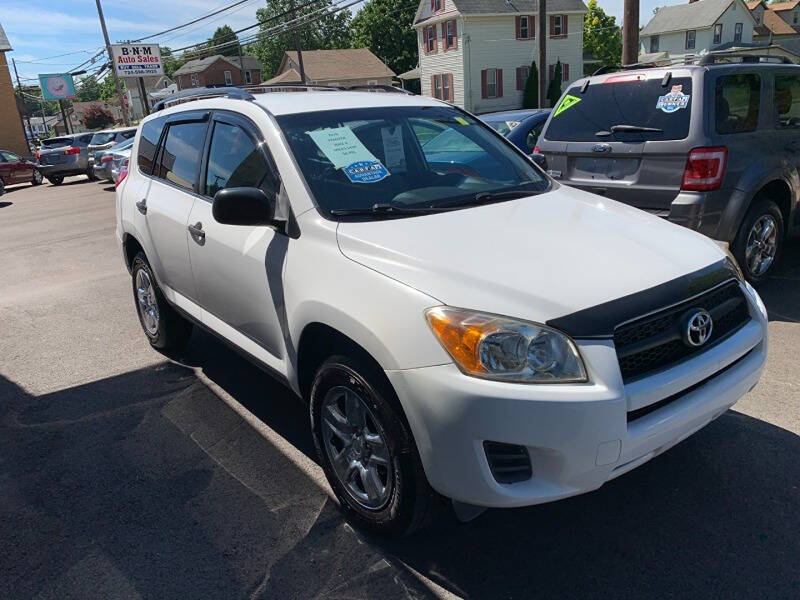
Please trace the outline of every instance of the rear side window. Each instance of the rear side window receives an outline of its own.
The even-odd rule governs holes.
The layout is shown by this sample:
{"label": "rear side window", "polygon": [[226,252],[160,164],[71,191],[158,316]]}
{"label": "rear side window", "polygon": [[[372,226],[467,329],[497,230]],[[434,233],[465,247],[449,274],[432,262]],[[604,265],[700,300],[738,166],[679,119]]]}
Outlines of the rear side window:
{"label": "rear side window", "polygon": [[137,160],[139,168],[144,174],[151,174],[159,139],[165,124],[165,119],[153,119],[143,125],[138,148]]}
{"label": "rear side window", "polygon": [[206,195],[213,197],[219,190],[231,187],[258,187],[271,196],[276,193],[276,179],[262,152],[249,135],[240,126],[218,122],[214,127],[210,146],[206,179]]}
{"label": "rear side window", "polygon": [[729,134],[755,131],[758,124],[760,101],[760,76],[755,74],[736,74],[718,77],[715,86],[715,131],[719,134]]}
{"label": "rear side window", "polygon": [[169,125],[164,143],[161,150],[159,164],[157,168],[158,177],[190,191],[197,191],[197,182],[198,170],[207,127],[207,122],[189,122]]}
{"label": "rear side window", "polygon": [[800,128],[800,75],[784,75],[776,74],[774,95],[775,99],[775,108],[777,115],[777,124],[778,128],[785,128],[796,129]]}
{"label": "rear side window", "polygon": [[80,145],[88,145],[91,141],[93,137],[93,134],[88,134],[86,135],[78,136],[77,139],[77,143]]}
{"label": "rear side window", "polygon": [[[635,75],[611,75],[603,82],[591,83],[582,94],[578,86],[572,87],[555,108],[544,134],[545,139],[555,141],[589,142],[594,141],[648,141],[685,139],[689,131],[692,93],[692,80],[688,77],[671,78],[666,86],[662,86],[662,78],[640,79]],[[647,131],[612,131],[612,127],[621,125],[647,128]]]}

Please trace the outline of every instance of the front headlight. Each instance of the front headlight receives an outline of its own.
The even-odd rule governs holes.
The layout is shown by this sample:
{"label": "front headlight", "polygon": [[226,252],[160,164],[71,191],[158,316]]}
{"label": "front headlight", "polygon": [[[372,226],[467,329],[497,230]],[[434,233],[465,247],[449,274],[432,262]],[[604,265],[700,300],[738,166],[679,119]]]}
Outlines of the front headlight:
{"label": "front headlight", "polygon": [[578,351],[571,339],[564,334],[547,326],[469,310],[441,306],[425,310],[425,315],[433,332],[459,368],[468,375],[495,380],[523,383],[578,383],[587,381],[585,367]]}

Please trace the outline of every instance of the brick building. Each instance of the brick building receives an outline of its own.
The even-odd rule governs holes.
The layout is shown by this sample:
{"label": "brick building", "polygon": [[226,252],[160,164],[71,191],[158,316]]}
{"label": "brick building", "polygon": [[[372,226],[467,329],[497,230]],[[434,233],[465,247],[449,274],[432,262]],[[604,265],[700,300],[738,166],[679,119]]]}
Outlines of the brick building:
{"label": "brick building", "polygon": [[206,58],[191,60],[185,64],[173,74],[179,90],[190,89],[196,87],[231,85],[235,86],[260,84],[262,80],[262,65],[255,57],[243,56],[244,68],[240,69],[238,57],[228,57],[220,55],[215,55]]}
{"label": "brick building", "polygon": [[6,57],[6,52],[11,51],[12,48],[0,23],[0,116],[0,149],[9,150],[23,156],[30,155],[30,150],[27,143],[24,129],[13,87],[10,70]]}

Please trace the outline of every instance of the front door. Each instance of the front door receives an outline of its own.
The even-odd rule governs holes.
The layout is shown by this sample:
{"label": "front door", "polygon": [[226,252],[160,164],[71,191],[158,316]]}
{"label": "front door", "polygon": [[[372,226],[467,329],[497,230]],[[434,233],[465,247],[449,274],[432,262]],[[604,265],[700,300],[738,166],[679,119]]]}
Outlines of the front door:
{"label": "front door", "polygon": [[203,199],[198,199],[192,209],[188,224],[194,228],[190,234],[189,251],[200,303],[204,310],[203,318],[211,328],[225,331],[220,321],[256,343],[270,355],[264,361],[277,368],[284,355],[284,340],[278,311],[283,309],[282,271],[289,238],[268,226],[242,226],[224,225],[215,221],[212,214],[212,198],[218,190],[233,187],[257,187],[276,197],[279,185],[274,164],[261,143],[257,128],[245,119],[231,115],[214,116],[206,166],[203,171]]}
{"label": "front door", "polygon": [[29,182],[32,180],[33,172],[33,166],[25,161],[23,158],[11,152],[3,152],[10,167],[9,172],[11,181],[8,183],[20,183]]}

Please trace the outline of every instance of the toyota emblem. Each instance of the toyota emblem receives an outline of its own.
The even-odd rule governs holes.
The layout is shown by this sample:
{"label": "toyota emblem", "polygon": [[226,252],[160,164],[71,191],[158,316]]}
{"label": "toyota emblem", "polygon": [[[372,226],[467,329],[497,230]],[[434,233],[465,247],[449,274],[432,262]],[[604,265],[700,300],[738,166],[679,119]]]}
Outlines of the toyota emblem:
{"label": "toyota emblem", "polygon": [[694,347],[699,347],[705,344],[709,339],[711,335],[713,327],[713,322],[710,314],[705,309],[697,309],[690,313],[687,319],[683,334],[684,342],[687,346]]}

